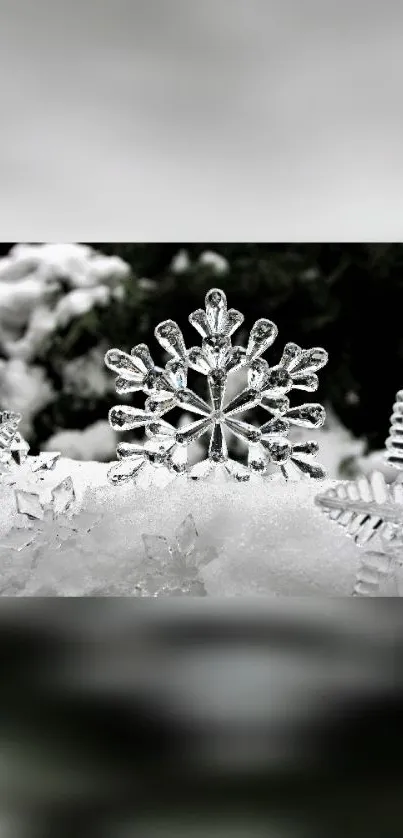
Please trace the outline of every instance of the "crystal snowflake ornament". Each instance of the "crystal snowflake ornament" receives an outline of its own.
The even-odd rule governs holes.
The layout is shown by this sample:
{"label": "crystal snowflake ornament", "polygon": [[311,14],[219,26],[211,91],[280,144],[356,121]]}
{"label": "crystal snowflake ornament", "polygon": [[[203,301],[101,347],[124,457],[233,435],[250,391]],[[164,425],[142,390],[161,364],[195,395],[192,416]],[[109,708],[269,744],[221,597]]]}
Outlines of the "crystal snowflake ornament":
{"label": "crystal snowflake ornament", "polygon": [[389,486],[386,482],[383,474],[375,471],[369,478],[363,477],[353,481],[339,483],[316,497],[316,502],[329,517],[345,529],[348,535],[352,536],[357,544],[361,546],[367,544],[377,535],[381,537],[386,544],[395,540],[403,531],[403,484],[395,483]]}
{"label": "crystal snowflake ornament", "polygon": [[172,542],[163,536],[143,535],[146,557],[137,570],[139,574],[135,591],[138,596],[150,597],[187,595],[188,596],[206,596],[206,591],[199,571],[218,555],[215,548],[203,545],[197,531],[193,516],[189,514],[178,528]]}
{"label": "crystal snowflake ornament", "polygon": [[403,468],[403,389],[397,392],[390,422],[390,428],[389,435],[386,441],[386,450],[387,448],[386,458],[390,465],[401,471]]}
{"label": "crystal snowflake ornament", "polygon": [[[235,309],[228,309],[225,292],[214,288],[206,294],[204,310],[200,309],[189,315],[189,321],[202,337],[201,346],[187,348],[180,327],[172,320],[163,321],[155,328],[155,338],[170,357],[164,367],[156,366],[146,345],[140,344],[134,347],[129,354],[118,349],[110,349],[105,356],[106,366],[117,374],[116,391],[123,396],[141,390],[147,397],[143,410],[122,404],[113,407],[108,415],[111,426],[115,431],[129,431],[143,427],[147,438],[147,443],[120,443],[117,448],[118,462],[110,468],[109,477],[114,484],[137,479],[145,469],[164,466],[174,475],[183,473],[194,478],[205,476],[219,464],[229,476],[241,480],[249,479],[252,473],[268,474],[274,464],[285,478],[307,475],[316,478],[324,478],[325,470],[310,459],[319,450],[316,442],[292,443],[288,437],[292,425],[317,429],[323,425],[326,413],[320,404],[308,403],[295,407],[290,407],[289,394],[294,389],[312,392],[318,388],[317,372],[329,360],[326,351],[320,348],[304,350],[293,343],[287,343],[279,364],[271,366],[261,357],[277,337],[278,329],[272,321],[261,317],[252,327],[246,347],[232,345],[232,336],[243,322],[243,315]],[[193,466],[189,464],[187,454],[189,446],[205,434],[209,434],[208,458]],[[226,387],[230,374],[242,368],[247,374],[247,386],[230,401],[226,402]],[[206,377],[209,397],[207,401],[187,386],[189,369]],[[177,428],[163,417],[175,407],[199,417],[184,427]],[[246,466],[228,455],[227,438],[230,434],[242,442],[247,454]],[[271,418],[257,425],[245,419],[245,414],[257,408],[266,411]]]}
{"label": "crystal snowflake ornament", "polygon": [[388,486],[382,473],[374,472],[369,478],[362,477],[354,481],[340,483],[316,497],[316,503],[329,518],[343,527],[348,535],[352,537],[359,546],[364,546],[378,538],[381,550],[366,552],[363,556],[354,586],[353,594],[361,596],[378,596],[381,583],[396,573],[397,568],[403,557],[403,484],[398,481]]}
{"label": "crystal snowflake ornament", "polygon": [[[361,477],[354,481],[340,483],[316,497],[316,502],[329,517],[343,527],[359,546],[366,545],[378,536],[380,551],[365,551],[356,578],[353,591],[353,596],[382,596],[385,583],[389,585],[389,595],[400,595],[399,588],[400,571],[403,565],[403,483],[401,475],[397,476],[393,483],[388,486],[382,473],[374,471],[369,478]],[[398,470],[403,471],[403,390],[397,393],[391,419],[389,435],[386,441],[386,461]]]}

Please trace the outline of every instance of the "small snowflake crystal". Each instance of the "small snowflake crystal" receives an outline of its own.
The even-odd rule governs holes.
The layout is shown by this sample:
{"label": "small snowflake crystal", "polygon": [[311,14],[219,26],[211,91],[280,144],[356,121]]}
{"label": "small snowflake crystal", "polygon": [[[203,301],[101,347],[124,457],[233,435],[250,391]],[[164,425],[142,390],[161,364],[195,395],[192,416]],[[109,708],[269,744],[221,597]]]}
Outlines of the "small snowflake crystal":
{"label": "small snowflake crystal", "polygon": [[92,529],[99,517],[91,513],[85,512],[74,514],[74,508],[76,497],[72,477],[67,477],[52,489],[49,502],[44,502],[40,493],[32,491],[15,490],[15,498],[18,515],[17,524],[0,542],[0,559],[3,554],[7,557],[11,552],[29,551],[29,556],[32,562],[42,558],[46,555],[53,556],[56,550],[66,549],[76,544],[87,533]]}
{"label": "small snowflake crystal", "polygon": [[36,456],[29,455],[29,445],[17,430],[21,419],[21,414],[10,411],[0,411],[0,472],[2,483],[12,486],[23,485],[28,487],[33,486],[39,481],[43,481],[55,467],[60,458],[60,452],[42,452]]}
{"label": "small snowflake crystal", "polygon": [[213,547],[206,547],[201,544],[193,517],[190,513],[180,525],[172,542],[163,536],[143,535],[146,557],[138,569],[138,578],[135,591],[138,596],[152,597],[163,596],[206,596],[206,591],[200,573],[201,568],[213,560],[218,555]]}
{"label": "small snowflake crystal", "polygon": [[[262,317],[252,327],[246,347],[232,345],[231,337],[243,322],[243,315],[235,309],[228,309],[224,291],[213,289],[206,294],[205,310],[200,309],[189,316],[189,322],[201,335],[202,345],[187,349],[181,330],[173,320],[167,320],[155,327],[155,335],[162,348],[171,356],[164,367],[156,366],[145,343],[135,346],[129,354],[118,349],[110,349],[105,356],[106,365],[117,374],[116,389],[121,396],[141,390],[148,396],[143,410],[120,404],[112,408],[108,417],[113,430],[126,431],[143,428],[149,441],[143,445],[139,443],[120,443],[117,448],[118,462],[110,468],[109,477],[114,484],[136,479],[149,467],[165,467],[173,474],[184,473],[193,478],[203,477],[219,464],[229,476],[246,481],[252,473],[267,474],[275,464],[285,478],[307,475],[316,478],[325,477],[324,469],[308,459],[319,451],[316,442],[293,444],[288,437],[292,424],[315,429],[323,425],[326,413],[320,404],[305,404],[291,408],[288,394],[294,389],[316,391],[319,382],[316,372],[326,364],[328,356],[324,349],[316,348],[305,350],[293,343],[287,343],[279,364],[271,366],[261,356],[273,344],[278,332],[274,323]],[[189,465],[187,454],[188,447],[204,434],[209,434],[208,457],[200,463]],[[247,386],[230,401],[226,401],[226,386],[231,373],[243,369],[247,372]],[[189,369],[207,377],[209,400],[204,399],[187,386]],[[196,414],[199,418],[184,427],[177,428],[163,417],[174,408]],[[244,445],[247,456],[247,465],[230,458],[227,446],[227,435],[233,435]],[[243,416],[258,407],[272,415],[269,420],[257,425]]]}

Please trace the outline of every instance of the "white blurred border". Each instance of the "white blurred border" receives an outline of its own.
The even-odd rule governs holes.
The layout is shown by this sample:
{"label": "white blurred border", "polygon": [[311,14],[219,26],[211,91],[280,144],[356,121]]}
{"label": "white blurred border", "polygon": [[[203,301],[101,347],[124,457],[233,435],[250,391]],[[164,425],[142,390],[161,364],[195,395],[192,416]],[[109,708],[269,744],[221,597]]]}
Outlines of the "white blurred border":
{"label": "white blurred border", "polygon": [[170,241],[291,241],[400,240],[403,220],[403,177],[401,89],[403,5],[391,0],[203,0],[60,0],[0,0],[0,184],[1,240],[56,241]]}

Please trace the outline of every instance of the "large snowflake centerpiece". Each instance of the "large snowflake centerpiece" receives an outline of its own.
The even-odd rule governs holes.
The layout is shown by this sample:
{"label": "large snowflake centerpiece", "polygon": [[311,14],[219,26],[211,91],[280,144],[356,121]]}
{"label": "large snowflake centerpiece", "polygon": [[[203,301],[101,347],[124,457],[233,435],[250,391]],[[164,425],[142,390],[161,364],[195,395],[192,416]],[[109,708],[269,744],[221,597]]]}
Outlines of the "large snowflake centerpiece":
{"label": "large snowflake centerpiece", "polygon": [[[279,363],[272,366],[261,356],[273,343],[278,333],[276,325],[265,317],[257,320],[251,330],[246,347],[232,345],[232,337],[245,319],[239,311],[227,308],[226,296],[222,290],[212,288],[205,297],[205,310],[200,309],[189,315],[189,321],[202,337],[202,345],[187,349],[180,327],[172,320],[163,321],[155,328],[155,338],[170,357],[164,367],[156,366],[146,345],[140,344],[134,347],[129,354],[118,349],[110,349],[105,356],[106,366],[117,374],[116,390],[121,396],[142,390],[147,397],[143,410],[126,405],[117,405],[110,410],[109,421],[115,431],[127,431],[144,428],[147,439],[146,444],[125,442],[117,446],[118,462],[110,468],[109,477],[114,484],[137,479],[147,468],[164,465],[172,474],[184,473],[193,478],[205,476],[217,465],[221,465],[227,474],[239,480],[247,480],[252,473],[270,474],[274,465],[287,478],[305,475],[316,478],[325,477],[325,470],[310,459],[318,450],[317,442],[292,443],[288,436],[292,425],[313,428],[322,426],[325,419],[325,410],[320,404],[310,403],[291,408],[288,394],[294,389],[312,392],[318,388],[317,371],[326,364],[328,357],[324,349],[316,348],[304,350],[294,343],[287,343]],[[189,464],[187,454],[189,446],[206,433],[210,436],[207,458],[195,465]],[[227,381],[233,372],[243,368],[247,374],[247,386],[228,402],[226,398]],[[209,402],[187,386],[189,369],[207,377]],[[199,418],[178,429],[163,417],[174,408],[196,414]],[[246,465],[233,459],[228,454],[227,437],[232,434],[243,443],[247,452]],[[245,414],[258,407],[270,414],[270,419],[258,425],[245,419]]]}

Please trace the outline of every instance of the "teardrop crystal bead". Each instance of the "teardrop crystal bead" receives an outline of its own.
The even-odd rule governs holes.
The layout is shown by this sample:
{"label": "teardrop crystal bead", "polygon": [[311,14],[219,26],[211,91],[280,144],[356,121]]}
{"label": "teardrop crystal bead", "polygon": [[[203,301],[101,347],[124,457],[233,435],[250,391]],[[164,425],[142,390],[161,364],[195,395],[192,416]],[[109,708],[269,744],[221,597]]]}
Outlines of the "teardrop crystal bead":
{"label": "teardrop crystal bead", "polygon": [[191,389],[185,388],[178,391],[176,395],[176,403],[187,410],[200,414],[204,416],[209,416],[211,412],[211,407]]}
{"label": "teardrop crystal bead", "polygon": [[177,323],[172,320],[166,320],[157,325],[154,333],[161,346],[170,354],[178,359],[185,360],[186,356],[186,348],[184,339],[181,331]]}
{"label": "teardrop crystal bead", "polygon": [[143,343],[141,343],[132,348],[131,353],[134,359],[136,359],[139,365],[143,365],[146,371],[151,371],[154,367],[154,363],[147,345]]}
{"label": "teardrop crystal bead", "polygon": [[232,336],[236,330],[241,326],[244,321],[244,317],[241,312],[234,309],[230,309],[227,313],[226,321],[225,326],[225,332],[227,336]]}
{"label": "teardrop crystal bead", "polygon": [[196,329],[203,338],[208,337],[211,333],[211,329],[207,319],[206,313],[203,309],[199,309],[194,312],[190,314],[188,319],[190,324]]}
{"label": "teardrop crystal bead", "polygon": [[297,407],[291,408],[286,412],[286,417],[291,423],[302,427],[319,428],[324,424],[326,416],[325,409],[319,404],[312,404],[308,403]]}
{"label": "teardrop crystal bead", "polygon": [[115,382],[115,388],[118,395],[123,395],[135,392],[142,390],[142,382],[137,382],[132,379],[121,377],[123,376],[118,376]]}
{"label": "teardrop crystal bead", "polygon": [[289,372],[297,362],[303,353],[302,349],[295,343],[289,342],[285,346],[279,365],[284,368]]}
{"label": "teardrop crystal bead", "polygon": [[105,362],[106,366],[121,377],[127,380],[133,381],[140,384],[143,381],[146,370],[145,366],[137,359],[125,352],[118,349],[109,349],[105,356]]}
{"label": "teardrop crystal bead", "polygon": [[228,455],[226,442],[221,424],[218,423],[214,425],[211,436],[209,447],[209,459],[216,463],[225,461]]}
{"label": "teardrop crystal bead", "polygon": [[117,445],[116,451],[118,459],[122,459],[138,457],[144,458],[144,450],[143,446],[139,443],[130,443],[122,442]]}
{"label": "teardrop crystal bead", "polygon": [[315,372],[325,366],[328,360],[328,354],[325,349],[318,347],[307,350],[302,350],[301,355],[297,361],[293,365],[291,370],[293,374]]}
{"label": "teardrop crystal bead", "polygon": [[249,361],[261,355],[273,343],[277,336],[278,332],[277,326],[271,321],[262,317],[261,319],[257,320],[251,330],[247,348],[247,354]]}
{"label": "teardrop crystal bead", "polygon": [[206,359],[205,355],[203,351],[200,347],[192,347],[187,354],[187,360],[190,367],[201,374],[208,375],[211,369],[210,365]]}
{"label": "teardrop crystal bead", "polygon": [[109,421],[112,428],[118,431],[127,431],[144,426],[152,417],[144,410],[122,405],[118,405],[111,408],[109,412]]}
{"label": "teardrop crystal bead", "polygon": [[277,416],[272,419],[260,427],[262,436],[282,435],[288,433],[290,426],[289,421]]}
{"label": "teardrop crystal bead", "polygon": [[219,289],[212,289],[206,294],[205,303],[207,319],[212,334],[217,336],[225,334],[227,315],[227,302],[225,293]]}
{"label": "teardrop crystal bead", "polygon": [[248,383],[250,387],[255,388],[260,390],[269,372],[269,365],[265,360],[260,358],[256,358],[250,365],[248,371]]}

